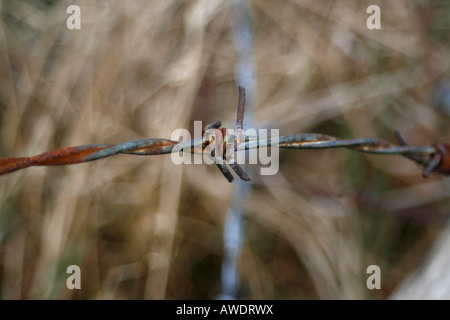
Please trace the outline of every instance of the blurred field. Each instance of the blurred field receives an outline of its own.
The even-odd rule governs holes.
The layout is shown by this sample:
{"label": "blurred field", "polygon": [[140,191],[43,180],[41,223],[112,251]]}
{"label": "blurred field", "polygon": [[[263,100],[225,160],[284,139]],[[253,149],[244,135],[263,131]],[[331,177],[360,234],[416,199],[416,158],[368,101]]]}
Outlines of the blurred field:
{"label": "blurred field", "polygon": [[[94,143],[118,143],[141,138],[169,138],[174,128],[193,128],[193,120],[202,120],[204,124],[220,119],[226,128],[234,125],[238,92],[234,80],[236,54],[231,35],[230,2],[221,0],[165,1],[124,0],[110,1],[76,1],[81,8],[82,30],[66,29],[67,8],[73,1],[24,1],[4,0],[0,2],[0,158],[32,155],[57,148]],[[0,299],[214,299],[220,292],[223,221],[234,185],[228,183],[212,165],[175,166],[168,156],[140,157],[121,155],[85,164],[52,168],[35,167],[0,177]],[[281,134],[316,132],[344,137],[379,137],[393,141],[393,129],[400,129],[413,145],[427,145],[450,138],[449,33],[450,4],[445,1],[373,1],[251,0],[258,85],[254,114],[261,128],[279,128]],[[445,226],[449,211],[450,180],[438,176],[422,179],[419,167],[403,157],[364,155],[348,150],[301,151],[280,150],[280,170],[276,176],[252,176],[253,188],[246,205],[245,239],[240,266],[242,299],[386,299],[419,264]],[[366,8],[375,3],[382,9],[382,30],[366,29]],[[366,267],[372,264],[381,266],[382,290],[366,289]],[[73,263],[81,267],[82,290],[66,289],[66,268]]]}

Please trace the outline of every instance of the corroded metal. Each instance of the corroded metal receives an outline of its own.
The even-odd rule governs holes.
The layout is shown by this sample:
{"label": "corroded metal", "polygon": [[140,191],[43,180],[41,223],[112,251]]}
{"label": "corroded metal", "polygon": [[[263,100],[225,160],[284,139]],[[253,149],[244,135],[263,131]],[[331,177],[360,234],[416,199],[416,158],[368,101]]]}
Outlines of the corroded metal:
{"label": "corroded metal", "polygon": [[[394,134],[401,145],[396,144],[377,138],[365,138],[343,139],[327,135],[315,133],[304,133],[264,139],[248,136],[242,139],[244,111],[245,107],[245,89],[239,86],[239,96],[235,130],[234,135],[228,135],[226,128],[221,127],[220,120],[205,126],[202,137],[187,141],[179,142],[166,139],[148,139],[136,140],[114,145],[114,144],[85,145],[58,149],[34,156],[15,158],[0,158],[0,176],[9,173],[32,166],[50,166],[76,164],[92,161],[119,154],[142,155],[155,155],[170,154],[175,146],[192,153],[202,153],[209,152],[214,159],[216,165],[228,181],[232,182],[234,178],[227,166],[227,163],[242,180],[250,181],[250,177],[233,158],[227,160],[227,145],[233,148],[232,152],[268,146],[291,149],[319,149],[346,148],[363,153],[401,155],[410,159],[424,167],[423,176],[427,178],[432,172],[446,175],[450,174],[450,143],[436,143],[430,146],[410,146],[398,130]],[[215,149],[211,149],[211,144],[222,144],[222,154],[215,154]],[[212,130],[215,134],[203,134]]]}

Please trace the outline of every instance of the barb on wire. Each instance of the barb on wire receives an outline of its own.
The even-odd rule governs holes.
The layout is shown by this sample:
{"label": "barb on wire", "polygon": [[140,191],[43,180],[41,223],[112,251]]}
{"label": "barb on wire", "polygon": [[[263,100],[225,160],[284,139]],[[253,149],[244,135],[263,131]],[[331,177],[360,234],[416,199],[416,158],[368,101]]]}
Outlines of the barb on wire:
{"label": "barb on wire", "polygon": [[[257,137],[246,136],[242,141],[243,122],[245,103],[245,89],[239,86],[239,98],[236,124],[235,128],[236,136],[232,136],[235,151],[247,150],[256,148],[270,146],[291,149],[319,149],[346,148],[365,153],[399,155],[406,157],[424,167],[422,177],[428,177],[431,173],[450,174],[450,143],[436,143],[430,146],[410,146],[398,130],[394,132],[395,136],[400,145],[395,144],[378,138],[365,138],[343,139],[327,135],[312,133],[293,134],[275,138],[261,139]],[[181,142],[165,139],[146,139],[130,141],[120,144],[104,144],[86,145],[64,148],[29,157],[9,158],[0,158],[0,176],[9,173],[32,166],[56,166],[82,163],[92,161],[119,154],[142,155],[159,155],[171,153],[175,146],[190,147],[190,153],[204,153],[207,146],[215,141],[205,136],[193,140]],[[227,163],[242,180],[250,181],[250,177],[235,160],[226,161],[226,152],[224,147],[223,155],[216,155],[212,152],[216,165],[229,182],[233,182],[233,177],[227,166]],[[217,121],[206,126],[205,130],[214,129],[226,134],[226,128],[221,128],[221,122]],[[227,140],[216,141],[226,146]]]}

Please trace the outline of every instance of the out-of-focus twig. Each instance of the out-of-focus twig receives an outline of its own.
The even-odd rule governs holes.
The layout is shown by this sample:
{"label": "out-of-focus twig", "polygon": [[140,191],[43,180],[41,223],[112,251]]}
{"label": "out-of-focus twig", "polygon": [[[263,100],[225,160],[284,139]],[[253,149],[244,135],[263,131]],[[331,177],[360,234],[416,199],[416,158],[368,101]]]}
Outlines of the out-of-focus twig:
{"label": "out-of-focus twig", "polygon": [[[256,65],[253,50],[253,39],[252,26],[253,20],[251,16],[251,6],[248,0],[235,0],[231,3],[232,15],[232,30],[234,47],[237,54],[235,69],[235,81],[240,85],[238,106],[235,129],[236,141],[237,146],[241,143],[244,126],[244,113],[246,98],[244,87],[247,88],[250,103],[247,112],[246,122],[249,127],[255,128],[255,124],[253,118],[253,108],[256,95],[257,82],[257,78],[255,70]],[[244,218],[247,201],[252,187],[251,183],[245,182],[242,180],[251,180],[241,167],[236,168],[231,166],[241,179],[236,184],[226,213],[223,234],[223,253],[221,275],[222,291],[219,298],[224,299],[239,299],[240,281],[239,264],[240,260],[245,229]],[[242,179],[243,176],[248,179]]]}

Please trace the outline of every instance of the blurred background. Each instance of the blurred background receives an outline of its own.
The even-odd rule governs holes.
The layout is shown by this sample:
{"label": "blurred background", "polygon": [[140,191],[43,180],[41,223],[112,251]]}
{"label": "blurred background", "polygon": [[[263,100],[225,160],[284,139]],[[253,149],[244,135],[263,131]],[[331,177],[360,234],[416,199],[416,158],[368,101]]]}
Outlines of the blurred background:
{"label": "blurred background", "polygon": [[[220,119],[225,127],[234,127],[238,95],[235,75],[238,56],[233,36],[233,5],[240,1],[210,0],[174,1],[114,0],[108,1],[0,0],[0,157],[28,156],[63,147],[87,144],[111,144],[146,138],[169,138],[176,128],[192,129],[195,119],[206,124]],[[143,157],[121,155],[88,163],[61,167],[34,167],[0,177],[0,299],[216,299],[222,292],[223,233],[226,213],[232,203],[236,182],[229,184],[213,165],[174,165],[168,155]],[[447,225],[450,190],[450,180],[442,175],[423,179],[419,166],[400,156],[364,155],[354,151],[340,150],[280,150],[280,171],[274,176],[260,176],[257,164],[242,207],[243,219],[242,245],[237,266],[239,281],[236,297],[243,299],[343,299],[450,298],[450,229]],[[449,1],[372,1],[248,0],[256,88],[249,102],[255,127],[280,129],[280,135],[308,132],[316,132],[342,137],[378,137],[394,142],[393,130],[398,128],[412,145],[426,145],[450,139],[449,27],[450,5]],[[81,290],[66,289],[67,267],[73,264],[81,267]],[[66,8],[73,3],[81,8],[81,30],[68,30]],[[381,8],[381,30],[367,30],[367,6],[375,4]],[[381,270],[381,290],[369,290],[366,285],[368,265],[378,265]]]}

